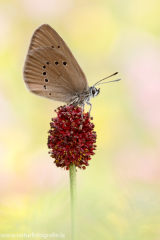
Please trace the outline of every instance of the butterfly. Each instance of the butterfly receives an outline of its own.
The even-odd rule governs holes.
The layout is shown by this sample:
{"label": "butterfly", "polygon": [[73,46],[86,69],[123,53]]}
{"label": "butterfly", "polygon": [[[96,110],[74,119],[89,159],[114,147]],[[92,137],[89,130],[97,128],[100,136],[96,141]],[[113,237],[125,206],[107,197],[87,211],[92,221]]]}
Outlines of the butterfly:
{"label": "butterfly", "polygon": [[[91,110],[92,104],[90,103],[90,99],[97,96],[100,92],[100,88],[98,89],[95,87],[101,84],[107,83],[109,82],[101,82],[108,78],[117,74],[117,72],[99,81],[91,87],[89,87],[86,77],[78,63],[75,58],[66,44],[63,40],[53,28],[47,24],[43,24],[35,30],[31,39],[28,52],[25,60],[23,72],[23,76],[26,87],[33,93],[38,95],[44,97],[54,100],[63,102],[67,104],[72,104],[76,107],[78,105],[82,107],[82,113],[84,108],[85,103],[90,105],[89,115]],[[120,79],[109,81],[110,82],[119,81]]]}

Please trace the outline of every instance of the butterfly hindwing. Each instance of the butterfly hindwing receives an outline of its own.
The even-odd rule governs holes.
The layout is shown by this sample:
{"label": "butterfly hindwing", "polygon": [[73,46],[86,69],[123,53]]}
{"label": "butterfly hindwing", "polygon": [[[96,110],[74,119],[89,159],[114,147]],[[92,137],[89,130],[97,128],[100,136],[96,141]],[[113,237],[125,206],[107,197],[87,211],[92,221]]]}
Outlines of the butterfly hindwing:
{"label": "butterfly hindwing", "polygon": [[27,87],[30,91],[38,95],[42,96],[56,100],[65,102],[69,102],[72,97],[77,93],[79,93],[80,86],[79,85],[80,76],[70,61],[59,51],[55,49],[48,47],[40,47],[33,50],[29,51],[27,55],[24,67],[24,80]]}

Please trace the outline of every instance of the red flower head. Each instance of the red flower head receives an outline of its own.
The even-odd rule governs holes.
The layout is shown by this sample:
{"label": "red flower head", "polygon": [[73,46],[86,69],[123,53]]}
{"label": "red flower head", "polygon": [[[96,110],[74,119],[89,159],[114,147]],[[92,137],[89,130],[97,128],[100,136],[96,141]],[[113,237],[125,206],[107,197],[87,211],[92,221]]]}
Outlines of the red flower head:
{"label": "red flower head", "polygon": [[81,115],[83,110],[79,107],[75,107],[72,105],[68,106],[59,107],[58,110],[54,110],[57,112],[57,117],[52,119],[52,122],[50,123],[51,129],[48,133],[49,133],[48,140],[48,148],[52,150],[48,153],[50,153],[52,158],[56,158],[54,162],[57,167],[63,167],[68,170],[71,164],[75,164],[77,167],[85,169],[88,165],[88,161],[91,160],[91,155],[94,155],[93,149],[94,151],[96,148],[96,132],[93,131],[94,127],[94,124],[90,122],[90,118],[88,113],[83,113],[83,121]]}

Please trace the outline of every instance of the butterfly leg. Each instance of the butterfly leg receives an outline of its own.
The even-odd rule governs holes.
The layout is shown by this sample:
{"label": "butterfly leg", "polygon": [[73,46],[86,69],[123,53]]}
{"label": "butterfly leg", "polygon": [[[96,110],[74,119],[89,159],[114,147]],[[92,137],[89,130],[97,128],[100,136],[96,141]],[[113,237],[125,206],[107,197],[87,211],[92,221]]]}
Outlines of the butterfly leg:
{"label": "butterfly leg", "polygon": [[82,109],[81,116],[83,122],[83,115],[84,107],[84,103],[82,106]]}
{"label": "butterfly leg", "polygon": [[92,104],[88,101],[86,101],[86,104],[90,105],[89,114],[90,117],[90,113],[92,108]]}
{"label": "butterfly leg", "polygon": [[82,106],[81,116],[82,122],[79,127],[80,130],[82,130],[83,124],[83,116],[84,104],[80,105]]}

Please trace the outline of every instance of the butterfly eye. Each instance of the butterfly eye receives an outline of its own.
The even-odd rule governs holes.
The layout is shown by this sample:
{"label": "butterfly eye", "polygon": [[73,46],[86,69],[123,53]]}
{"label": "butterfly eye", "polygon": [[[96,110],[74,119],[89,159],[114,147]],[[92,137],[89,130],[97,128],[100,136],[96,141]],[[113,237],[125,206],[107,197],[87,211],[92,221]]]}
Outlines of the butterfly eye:
{"label": "butterfly eye", "polygon": [[96,92],[96,91],[93,87],[92,92],[93,96]]}

